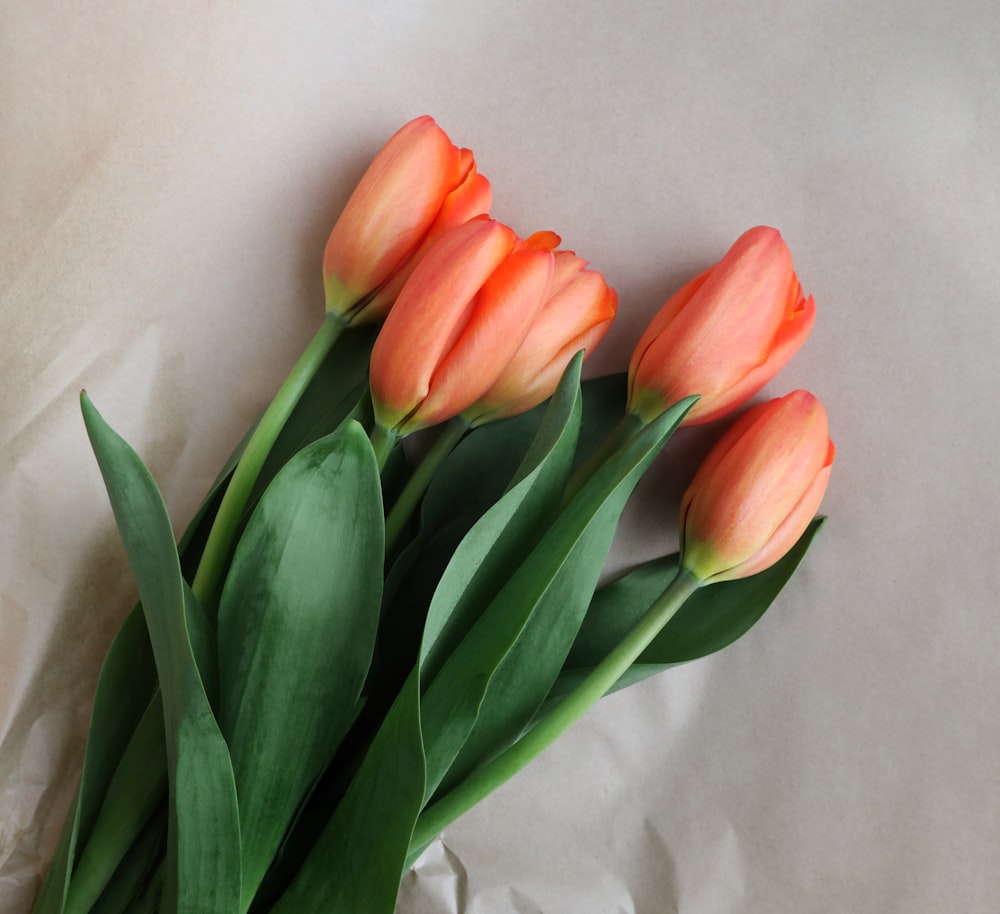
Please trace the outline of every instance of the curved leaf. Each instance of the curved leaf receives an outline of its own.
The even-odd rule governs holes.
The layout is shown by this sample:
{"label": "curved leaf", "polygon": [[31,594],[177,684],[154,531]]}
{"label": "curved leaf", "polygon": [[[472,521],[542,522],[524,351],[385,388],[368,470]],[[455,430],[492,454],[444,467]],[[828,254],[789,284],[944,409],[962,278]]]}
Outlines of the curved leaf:
{"label": "curved leaf", "polygon": [[638,433],[595,471],[563,510],[521,566],[510,570],[509,578],[462,644],[454,651],[424,696],[423,710],[429,787],[445,789],[512,741],[530,721],[556,679],[589,604],[613,538],[620,513],[643,473],[695,400],[684,400]]}
{"label": "curved leaf", "polygon": [[[128,744],[123,752],[72,874],[65,906],[66,914],[86,914],[102,891],[153,813],[164,801],[168,785],[167,756],[161,691],[156,689]],[[186,620],[193,653],[210,701],[217,695],[217,672],[215,632],[190,588],[184,584]]]}
{"label": "curved leaf", "polygon": [[220,723],[230,747],[238,794],[243,837],[243,909],[247,908],[304,796],[329,761],[355,715],[372,657],[381,595],[384,533],[379,473],[369,440],[357,422],[348,422],[336,432],[306,447],[286,464],[263,495],[239,543],[222,594],[219,613]]}
{"label": "curved leaf", "polygon": [[[273,910],[283,914],[312,910],[373,914],[392,914],[413,828],[427,793],[420,689],[421,681],[419,663],[407,680],[370,745],[344,797],[294,881]],[[503,499],[491,509],[470,536],[466,536],[445,573],[447,594],[435,593],[420,655],[431,668],[447,655],[448,645],[475,621],[483,591],[498,587],[514,554],[519,557],[528,544],[538,539],[538,527],[559,502],[572,457],[579,418],[578,382],[580,362],[578,357],[566,373],[536,441],[519,467],[511,469],[517,481]]]}
{"label": "curved leaf", "polygon": [[345,796],[289,888],[272,909],[272,914],[298,914],[320,910],[334,914],[393,914],[402,871],[414,825],[424,798],[424,758],[420,722],[419,679],[414,670],[385,718]]}
{"label": "curved leaf", "polygon": [[80,782],[43,885],[33,909],[34,914],[63,914],[73,865],[79,849],[85,846],[101,807],[103,799],[119,762],[156,689],[155,665],[141,608],[137,607],[123,623],[111,644],[98,680]]}
{"label": "curved leaf", "polygon": [[434,678],[448,656],[471,628],[489,602],[534,547],[561,500],[577,443],[581,411],[579,391],[579,374],[582,358],[578,355],[566,370],[541,424],[506,493],[477,522],[459,544],[436,589],[428,611],[420,652],[421,681],[425,684]]}
{"label": "curved leaf", "polygon": [[[521,415],[479,427],[465,437],[437,471],[424,499],[421,514],[421,532],[431,532],[461,517],[467,517],[469,527],[504,494],[536,435],[550,405],[545,403]],[[582,410],[576,451],[573,461],[574,468],[593,452],[616,424],[624,412],[626,397],[626,375],[616,374],[581,382]]]}
{"label": "curved leaf", "polygon": [[82,395],[83,414],[138,588],[161,687],[171,795],[164,894],[166,911],[230,914],[238,909],[240,880],[239,829],[234,781],[228,751],[215,720],[193,655],[185,617],[185,590],[170,521],[152,477],[133,450],[107,425],[86,396]]}

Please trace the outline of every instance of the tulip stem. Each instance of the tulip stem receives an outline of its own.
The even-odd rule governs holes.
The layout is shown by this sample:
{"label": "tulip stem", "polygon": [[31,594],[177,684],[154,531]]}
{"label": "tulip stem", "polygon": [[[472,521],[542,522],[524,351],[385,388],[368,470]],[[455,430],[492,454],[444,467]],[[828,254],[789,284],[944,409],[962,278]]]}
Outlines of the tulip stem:
{"label": "tulip stem", "polygon": [[393,432],[384,428],[376,423],[370,434],[370,439],[376,458],[378,468],[380,473],[384,470],[385,466],[392,451],[399,439]]}
{"label": "tulip stem", "polygon": [[455,417],[445,425],[419,465],[407,481],[386,519],[385,546],[387,554],[395,543],[427,489],[437,469],[453,450],[470,427],[461,417]]}
{"label": "tulip stem", "polygon": [[327,313],[323,323],[296,363],[259,421],[234,471],[224,494],[210,532],[192,584],[192,589],[206,611],[214,612],[223,569],[230,553],[238,524],[266,459],[291,413],[346,325],[336,314]]}
{"label": "tulip stem", "polygon": [[626,412],[610,433],[597,448],[574,472],[567,483],[564,498],[564,504],[568,502],[607,459],[621,448],[635,435],[645,427],[645,423],[637,416],[630,412]]}
{"label": "tulip stem", "polygon": [[448,825],[527,765],[561,735],[614,686],[701,583],[682,568],[667,588],[626,636],[563,701],[517,742],[472,774],[457,787],[426,809],[417,820],[411,840],[407,865],[412,864],[419,853]]}

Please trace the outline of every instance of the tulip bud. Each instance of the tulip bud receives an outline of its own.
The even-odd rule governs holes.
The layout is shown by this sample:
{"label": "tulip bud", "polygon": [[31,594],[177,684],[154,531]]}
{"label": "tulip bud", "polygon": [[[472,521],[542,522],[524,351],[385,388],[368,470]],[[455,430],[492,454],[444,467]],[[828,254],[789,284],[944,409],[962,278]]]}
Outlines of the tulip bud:
{"label": "tulip bud", "polygon": [[708,583],[746,577],[766,569],[781,558],[799,539],[818,509],[830,475],[835,449],[828,433],[827,415],[819,399],[800,389],[784,397],[758,405],[740,417],[711,450],[683,496],[680,513],[682,565],[699,581]]}
{"label": "tulip bud", "polygon": [[719,263],[686,284],[662,307],[641,338],[630,362],[628,410],[647,423],[685,396],[698,394],[701,398],[685,417],[683,425],[697,425],[722,417],[756,394],[800,348],[813,324],[815,309],[812,297],[804,298],[787,246],[775,228],[756,227],[740,237]]}
{"label": "tulip bud", "polygon": [[370,377],[376,424],[398,437],[456,416],[473,404],[492,387],[523,342],[546,297],[553,271],[553,252],[523,244],[511,229],[493,220],[476,219],[446,234],[428,251],[405,284],[372,349]]}
{"label": "tulip bud", "polygon": [[372,323],[384,318],[404,283],[430,245],[446,231],[488,211],[492,199],[489,182],[477,173],[472,151],[455,147],[430,116],[422,116],[405,125],[392,137],[374,159],[346,205],[327,242],[323,266],[327,311],[341,316],[348,324]]}
{"label": "tulip bud", "polygon": [[[463,416],[475,425],[525,412],[551,396],[572,357],[582,349],[587,357],[604,337],[617,312],[617,296],[600,273],[585,269],[587,262],[570,251],[556,251],[553,277],[547,298],[521,346],[493,385]],[[540,233],[527,239],[527,248],[559,243],[559,238],[548,233]]]}

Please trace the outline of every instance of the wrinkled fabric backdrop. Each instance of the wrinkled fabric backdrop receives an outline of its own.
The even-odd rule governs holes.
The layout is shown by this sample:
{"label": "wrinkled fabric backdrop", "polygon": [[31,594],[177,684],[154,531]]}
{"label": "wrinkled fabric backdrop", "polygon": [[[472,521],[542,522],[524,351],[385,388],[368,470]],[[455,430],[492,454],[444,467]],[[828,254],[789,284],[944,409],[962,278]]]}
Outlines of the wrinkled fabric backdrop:
{"label": "wrinkled fabric backdrop", "polygon": [[[764,394],[808,387],[825,401],[839,454],[824,507],[832,522],[763,623],[730,650],[607,699],[540,760],[449,830],[405,879],[398,911],[408,914],[656,914],[988,911],[1000,896],[1000,760],[996,542],[1000,311],[1000,8],[991,0],[724,4],[723,0],[564,4],[510,0],[338,3],[315,0],[36,2],[7,0],[0,17],[0,911],[27,912],[75,786],[99,660],[136,596],[76,404],[82,387],[153,469],[178,529],[185,525],[225,457],[275,389],[319,322],[323,304],[319,266],[326,234],[371,156],[401,123],[431,112],[457,143],[471,147],[495,190],[494,214],[523,233],[551,227],[620,290],[620,320],[587,369],[591,375],[622,369],[645,321],[684,280],[716,260],[744,229],[761,222],[781,228],[819,313],[811,340]],[[717,429],[680,434],[630,507],[613,555],[613,569],[674,549],[677,496]]]}

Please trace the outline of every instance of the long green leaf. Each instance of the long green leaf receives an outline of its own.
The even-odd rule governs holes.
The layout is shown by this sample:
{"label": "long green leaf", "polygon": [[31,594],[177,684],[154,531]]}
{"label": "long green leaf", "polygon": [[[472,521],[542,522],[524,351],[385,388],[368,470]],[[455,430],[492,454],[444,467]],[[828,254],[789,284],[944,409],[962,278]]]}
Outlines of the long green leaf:
{"label": "long green leaf", "polygon": [[108,426],[87,397],[82,395],[83,414],[137,584],[162,691],[171,796],[163,909],[181,914],[229,914],[238,910],[240,880],[239,859],[239,828],[234,781],[228,751],[215,720],[193,655],[185,617],[185,590],[170,521],[153,479],[134,451]]}
{"label": "long green leaf", "polygon": [[220,722],[230,748],[236,780],[243,833],[243,910],[249,905],[301,801],[334,752],[355,715],[372,657],[382,588],[384,529],[378,468],[368,438],[357,423],[349,422],[336,432],[307,447],[288,462],[264,494],[239,543],[221,599],[219,617]]}
{"label": "long green leaf", "polygon": [[[521,465],[548,411],[549,404],[543,404],[519,416],[485,425],[468,434],[437,471],[424,499],[421,512],[421,533],[433,535],[440,527],[452,524],[459,518],[468,518],[468,528],[506,492],[515,473]],[[624,411],[626,395],[626,375],[612,375],[582,382],[582,409],[574,467],[594,451],[615,425]]]}
{"label": "long green leaf", "polygon": [[101,895],[88,910],[91,914],[122,914],[141,893],[162,855],[167,819],[165,806],[161,806],[148,821],[132,844]]}
{"label": "long green leaf", "polygon": [[526,726],[556,679],[596,585],[622,509],[643,472],[694,401],[689,399],[677,405],[645,428],[600,467],[571,500],[519,568],[508,568],[508,579],[460,645],[453,650],[423,697],[422,716],[426,745],[428,791],[437,789],[477,725],[480,729],[470,755],[463,759],[463,769],[502,747]]}
{"label": "long green leaf", "polygon": [[538,542],[560,503],[578,440],[581,411],[579,376],[582,359],[578,355],[567,369],[529,449],[509,486],[509,490],[477,522],[459,544],[434,593],[428,612],[421,645],[421,682],[426,685],[436,676],[442,665],[472,627],[483,610]]}
{"label": "long green leaf", "polygon": [[81,779],[52,862],[33,910],[35,914],[62,914],[78,846],[86,842],[95,821],[110,780],[155,689],[156,679],[152,652],[141,611],[134,611],[125,621],[113,641],[99,676]]}
{"label": "long green leaf", "polygon": [[402,871],[414,825],[424,798],[424,761],[420,722],[419,679],[414,669],[382,724],[345,796],[288,890],[271,910],[273,914],[303,914],[308,911],[329,914],[393,914]]}
{"label": "long green leaf", "polygon": [[[417,658],[420,639],[433,594],[459,544],[476,522],[504,495],[523,462],[549,408],[547,404],[515,418],[489,424],[472,431],[447,458],[434,477],[422,507],[420,533],[399,555],[387,576],[380,627],[385,634],[379,638],[378,673],[372,684],[377,691],[369,696],[378,707],[388,707]],[[583,460],[613,428],[623,412],[625,400],[625,377],[616,375],[582,382],[582,419],[574,464]],[[536,537],[540,537],[545,526],[537,524]],[[524,538],[525,554],[532,540]],[[551,504],[542,506],[550,513]]]}
{"label": "long green leaf", "polygon": [[[107,789],[103,803],[73,871],[65,906],[66,914],[87,914],[153,813],[163,802],[168,784],[166,743],[161,693],[156,689],[125,750]],[[217,692],[217,660],[214,630],[189,587],[184,584],[186,620],[194,656],[211,703]]]}

